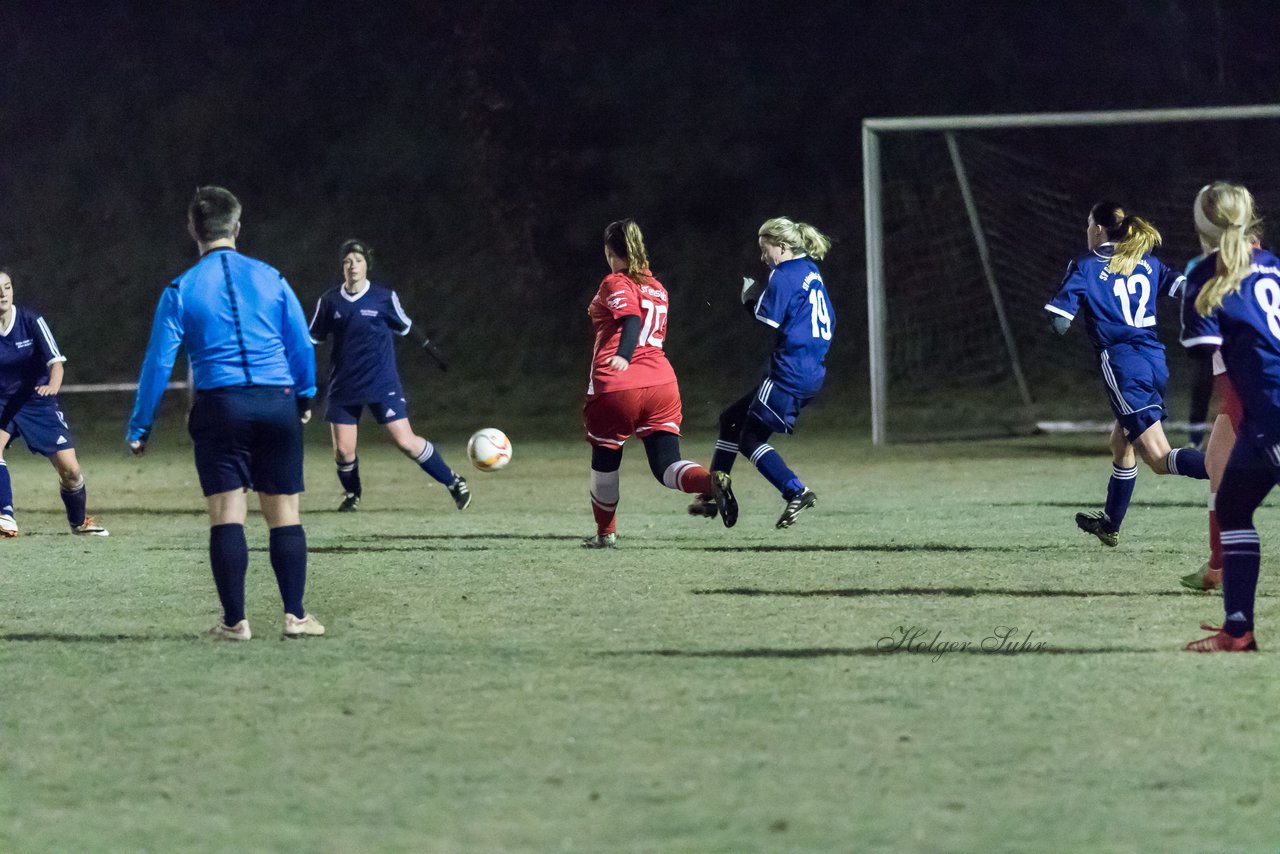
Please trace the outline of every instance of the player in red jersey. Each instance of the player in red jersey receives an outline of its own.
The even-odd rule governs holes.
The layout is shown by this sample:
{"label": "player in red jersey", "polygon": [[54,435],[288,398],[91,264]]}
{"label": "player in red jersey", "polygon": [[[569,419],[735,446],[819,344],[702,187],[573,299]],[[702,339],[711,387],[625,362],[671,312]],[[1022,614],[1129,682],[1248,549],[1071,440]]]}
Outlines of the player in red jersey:
{"label": "player in red jersey", "polygon": [[663,350],[667,324],[668,296],[665,287],[651,274],[641,231],[632,219],[612,222],[604,232],[604,256],[612,272],[603,280],[587,309],[595,332],[590,379],[583,413],[588,443],[592,444],[590,496],[598,533],[583,542],[585,548],[613,548],[616,543],[616,513],[619,497],[619,473],[624,442],[634,434],[643,442],[653,476],[667,488],[694,494],[710,492],[727,527],[737,518],[737,505],[727,473],[714,472],[681,457],[679,434],[682,419],[681,402],[676,376]]}

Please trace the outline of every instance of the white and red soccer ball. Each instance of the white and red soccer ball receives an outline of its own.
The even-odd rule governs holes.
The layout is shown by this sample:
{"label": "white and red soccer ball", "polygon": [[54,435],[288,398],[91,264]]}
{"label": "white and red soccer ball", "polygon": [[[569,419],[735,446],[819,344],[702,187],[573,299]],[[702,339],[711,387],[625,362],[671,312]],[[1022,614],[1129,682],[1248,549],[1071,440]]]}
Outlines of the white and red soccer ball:
{"label": "white and red soccer ball", "polygon": [[494,428],[485,428],[475,432],[470,438],[467,445],[467,453],[470,460],[477,469],[487,472],[497,471],[506,466],[511,459],[512,451],[510,440],[501,430]]}

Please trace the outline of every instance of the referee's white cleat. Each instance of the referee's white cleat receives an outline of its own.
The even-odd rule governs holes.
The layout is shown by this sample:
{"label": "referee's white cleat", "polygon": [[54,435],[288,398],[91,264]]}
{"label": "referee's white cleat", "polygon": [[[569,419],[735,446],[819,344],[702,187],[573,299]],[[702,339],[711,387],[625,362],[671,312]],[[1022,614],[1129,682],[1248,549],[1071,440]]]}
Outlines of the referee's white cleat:
{"label": "referee's white cleat", "polygon": [[12,516],[5,514],[0,516],[0,538],[15,538],[19,536],[18,526]]}
{"label": "referee's white cleat", "polygon": [[308,614],[301,619],[291,614],[285,613],[284,635],[289,638],[324,635],[326,630],[313,615]]}
{"label": "referee's white cleat", "polygon": [[243,619],[233,626],[229,626],[219,623],[206,632],[206,637],[212,640],[227,641],[249,641],[252,636],[247,619]]}
{"label": "referee's white cleat", "polygon": [[86,516],[81,525],[71,527],[72,534],[104,537],[109,536],[109,532],[103,527],[97,524],[96,520],[91,516]]}

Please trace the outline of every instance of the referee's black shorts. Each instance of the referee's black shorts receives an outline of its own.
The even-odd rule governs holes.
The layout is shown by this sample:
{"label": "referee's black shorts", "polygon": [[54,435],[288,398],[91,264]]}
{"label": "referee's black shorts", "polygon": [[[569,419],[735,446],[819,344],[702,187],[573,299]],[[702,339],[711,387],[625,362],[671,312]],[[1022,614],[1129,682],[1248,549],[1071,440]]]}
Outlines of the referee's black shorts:
{"label": "referee's black shorts", "polygon": [[291,387],[251,386],[198,390],[187,426],[194,443],[195,462],[202,490],[205,496],[246,488],[269,494],[295,494],[303,492],[303,433],[295,395]]}

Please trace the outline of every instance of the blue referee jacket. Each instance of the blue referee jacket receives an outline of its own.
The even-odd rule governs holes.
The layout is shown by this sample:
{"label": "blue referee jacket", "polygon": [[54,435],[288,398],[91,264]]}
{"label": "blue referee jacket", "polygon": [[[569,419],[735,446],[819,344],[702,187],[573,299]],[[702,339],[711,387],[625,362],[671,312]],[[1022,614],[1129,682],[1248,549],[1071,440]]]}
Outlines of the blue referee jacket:
{"label": "blue referee jacket", "polygon": [[196,390],[258,386],[293,387],[299,397],[312,398],[316,392],[314,349],[300,302],[282,275],[272,267],[229,248],[217,248],[210,251],[166,288],[157,307],[127,435],[128,442],[144,439],[151,429],[156,409],[170,377],[179,347],[184,344],[191,362]]}

